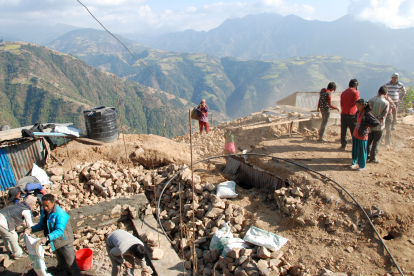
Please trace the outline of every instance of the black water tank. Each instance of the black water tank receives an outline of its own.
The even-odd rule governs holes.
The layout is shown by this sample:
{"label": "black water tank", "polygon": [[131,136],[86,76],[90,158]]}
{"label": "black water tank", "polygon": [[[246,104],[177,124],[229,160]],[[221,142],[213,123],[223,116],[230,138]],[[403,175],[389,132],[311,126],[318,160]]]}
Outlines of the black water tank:
{"label": "black water tank", "polygon": [[88,138],[101,141],[107,143],[111,142],[118,139],[118,135],[117,116],[114,107],[108,107],[102,106],[82,111],[84,112],[84,116],[87,134]]}

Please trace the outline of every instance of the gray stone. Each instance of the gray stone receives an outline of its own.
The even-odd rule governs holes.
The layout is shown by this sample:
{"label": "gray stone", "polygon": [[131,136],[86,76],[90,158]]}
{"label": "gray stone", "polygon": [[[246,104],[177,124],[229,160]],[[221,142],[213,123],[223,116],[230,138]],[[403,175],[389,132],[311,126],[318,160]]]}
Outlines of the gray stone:
{"label": "gray stone", "polygon": [[257,257],[263,259],[269,259],[271,257],[271,253],[267,248],[263,247],[259,247],[257,251]]}
{"label": "gray stone", "polygon": [[211,210],[207,212],[206,217],[212,218],[214,219],[218,217],[218,215],[219,215],[224,212],[224,210],[220,208],[212,208]]}
{"label": "gray stone", "polygon": [[240,248],[234,248],[230,250],[231,251],[227,253],[227,256],[232,258],[234,259],[238,259],[239,257]]}
{"label": "gray stone", "polygon": [[302,197],[304,196],[300,189],[301,188],[295,187],[293,187],[291,191],[291,193],[295,196]]}
{"label": "gray stone", "polygon": [[259,274],[262,276],[268,276],[270,273],[270,269],[269,269],[266,261],[265,260],[261,260],[257,263],[257,267],[259,271]]}

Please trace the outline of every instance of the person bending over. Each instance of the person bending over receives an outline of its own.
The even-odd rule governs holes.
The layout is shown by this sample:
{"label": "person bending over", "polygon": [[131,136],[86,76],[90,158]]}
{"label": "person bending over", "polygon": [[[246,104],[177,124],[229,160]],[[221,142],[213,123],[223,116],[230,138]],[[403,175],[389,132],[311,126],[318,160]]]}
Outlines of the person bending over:
{"label": "person bending over", "polygon": [[106,247],[108,255],[112,263],[112,276],[117,276],[119,272],[121,265],[123,265],[126,267],[125,276],[134,276],[134,261],[136,257],[141,264],[142,272],[149,272],[145,260],[145,250],[143,242],[131,234],[123,230],[116,230],[108,235],[106,242]]}

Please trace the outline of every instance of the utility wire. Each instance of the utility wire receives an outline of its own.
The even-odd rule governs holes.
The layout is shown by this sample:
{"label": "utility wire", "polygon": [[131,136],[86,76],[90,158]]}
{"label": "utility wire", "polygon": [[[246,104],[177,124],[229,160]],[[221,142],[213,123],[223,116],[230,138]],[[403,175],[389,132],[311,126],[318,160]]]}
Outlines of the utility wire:
{"label": "utility wire", "polygon": [[149,72],[156,78],[173,92],[173,93],[178,95],[178,93],[177,93],[168,85],[152,72],[148,66],[142,61],[135,56],[124,43],[113,34],[98,20],[84,4],[79,0],[77,0],[78,3],[82,5],[95,20],[112,36],[129,52],[129,54],[143,65],[144,65]]}

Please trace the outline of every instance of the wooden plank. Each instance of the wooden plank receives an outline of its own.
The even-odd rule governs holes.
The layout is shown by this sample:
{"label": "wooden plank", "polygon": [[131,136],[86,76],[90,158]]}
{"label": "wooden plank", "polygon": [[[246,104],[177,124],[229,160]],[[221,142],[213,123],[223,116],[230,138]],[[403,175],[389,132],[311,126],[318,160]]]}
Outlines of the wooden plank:
{"label": "wooden plank", "polygon": [[263,124],[259,125],[249,126],[241,127],[241,130],[247,130],[259,128],[265,127],[269,127],[279,125],[290,124],[307,121],[311,120],[311,118],[305,118],[307,119],[302,119],[287,121],[282,121],[271,123]]}
{"label": "wooden plank", "polygon": [[83,137],[72,137],[72,139],[78,141],[82,143],[97,145],[103,145],[106,143],[96,140]]}
{"label": "wooden plank", "polygon": [[[160,246],[164,253],[162,260],[151,260],[152,265],[155,270],[156,274],[160,276],[183,276],[183,266],[184,264],[175,251],[168,240],[162,232],[161,229],[157,229],[157,222],[153,215],[146,215],[143,220],[142,218],[132,220],[133,225],[140,238],[144,234],[148,234],[152,233],[154,237],[160,237]],[[147,246],[145,246],[148,255],[151,256],[152,252]],[[185,275],[190,275],[186,270]]]}

